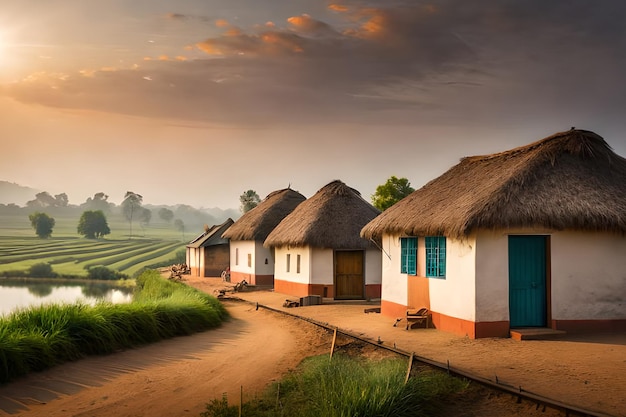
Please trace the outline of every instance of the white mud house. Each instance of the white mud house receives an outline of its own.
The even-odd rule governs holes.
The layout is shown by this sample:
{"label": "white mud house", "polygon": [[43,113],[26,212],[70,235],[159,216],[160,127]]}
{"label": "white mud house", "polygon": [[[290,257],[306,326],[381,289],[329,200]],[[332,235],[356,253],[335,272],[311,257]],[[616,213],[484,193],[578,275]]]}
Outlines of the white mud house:
{"label": "white mud house", "polygon": [[203,233],[197,237],[186,246],[186,262],[190,270],[190,275],[198,277],[219,277],[224,270],[229,266],[229,240],[222,237],[223,232],[234,223],[230,218],[220,225],[215,225],[209,228]]}
{"label": "white mud house", "polygon": [[403,317],[407,308],[429,307],[435,328],[475,338],[496,336],[507,337],[511,329],[528,327],[547,328],[571,332],[626,330],[626,160],[613,152],[603,138],[592,132],[572,129],[519,148],[491,155],[463,158],[460,163],[388,209],[362,229],[362,237],[378,239],[383,249],[382,314],[394,317]]}
{"label": "white mud house", "polygon": [[315,295],[326,298],[343,299],[363,299],[380,298],[381,280],[381,261],[380,250],[370,241],[360,237],[361,228],[380,213],[376,208],[362,198],[359,192],[339,181],[333,181],[319,190],[316,194],[302,203],[271,232],[265,241],[265,246],[274,250],[276,259],[275,278],[275,292],[301,297]]}
{"label": "white mud house", "polygon": [[274,255],[271,249],[263,247],[263,242],[273,229],[302,202],[306,199],[303,195],[292,189],[288,188],[272,192],[254,208],[248,211],[223,233],[224,238],[230,239],[230,282],[240,282],[244,280],[249,284],[256,285],[270,286],[274,284]]}

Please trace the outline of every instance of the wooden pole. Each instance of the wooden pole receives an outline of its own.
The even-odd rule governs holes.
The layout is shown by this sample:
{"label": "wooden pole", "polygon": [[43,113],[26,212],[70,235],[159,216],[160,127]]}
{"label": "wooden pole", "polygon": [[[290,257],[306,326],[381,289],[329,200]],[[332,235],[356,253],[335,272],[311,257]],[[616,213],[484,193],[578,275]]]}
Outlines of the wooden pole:
{"label": "wooden pole", "polygon": [[405,384],[408,382],[410,375],[412,367],[414,355],[414,352],[411,352],[411,354],[409,358],[407,371],[405,379]]}
{"label": "wooden pole", "polygon": [[337,328],[335,328],[330,352],[330,358],[328,359],[332,360],[335,345],[337,336]]}
{"label": "wooden pole", "polygon": [[240,394],[239,411],[239,417],[242,417],[242,413],[243,395],[243,386],[240,386]]}

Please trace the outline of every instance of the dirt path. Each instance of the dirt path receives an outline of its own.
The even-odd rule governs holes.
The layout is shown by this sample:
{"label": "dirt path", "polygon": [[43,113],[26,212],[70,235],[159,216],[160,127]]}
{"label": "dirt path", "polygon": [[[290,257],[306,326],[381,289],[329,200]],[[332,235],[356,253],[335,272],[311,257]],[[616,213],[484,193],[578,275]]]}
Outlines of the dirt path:
{"label": "dirt path", "polygon": [[[227,391],[231,400],[237,400],[242,386],[245,398],[261,391],[265,386],[296,366],[303,357],[329,350],[331,336],[312,325],[258,310],[242,303],[229,303],[228,309],[233,318],[220,328],[191,336],[178,338],[104,357],[92,357],[76,362],[62,365],[44,372],[32,375],[0,388],[0,415],[68,417],[88,416],[93,417],[157,417],[179,415],[198,416],[210,399],[220,397]],[[256,325],[263,322],[273,325]]]}

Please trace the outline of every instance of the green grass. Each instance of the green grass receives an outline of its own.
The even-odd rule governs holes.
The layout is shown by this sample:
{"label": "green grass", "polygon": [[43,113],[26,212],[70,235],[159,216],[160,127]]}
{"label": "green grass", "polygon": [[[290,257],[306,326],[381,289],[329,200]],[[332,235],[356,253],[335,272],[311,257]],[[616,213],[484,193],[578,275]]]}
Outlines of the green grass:
{"label": "green grass", "polygon": [[28,373],[45,369],[61,363],[78,359],[86,355],[105,354],[177,336],[190,334],[219,326],[227,317],[227,312],[217,299],[183,284],[165,280],[155,271],[145,271],[137,280],[137,289],[132,302],[128,304],[100,303],[94,306],[79,304],[64,305],[54,304],[17,311],[0,319],[0,383],[5,383]]}
{"label": "green grass", "polygon": [[[297,370],[278,383],[274,383],[263,395],[243,404],[243,415],[250,417],[286,416],[319,417],[347,417],[360,416],[392,417],[426,416],[435,415],[439,406],[454,394],[463,391],[469,385],[464,381],[450,376],[441,371],[431,370],[422,370],[405,384],[405,379],[407,364],[406,360],[397,358],[377,360],[350,357],[339,354],[330,361],[327,355],[318,356],[305,359]],[[238,415],[237,407],[229,406],[226,397],[207,404],[206,411],[201,414],[202,417],[229,417]]]}

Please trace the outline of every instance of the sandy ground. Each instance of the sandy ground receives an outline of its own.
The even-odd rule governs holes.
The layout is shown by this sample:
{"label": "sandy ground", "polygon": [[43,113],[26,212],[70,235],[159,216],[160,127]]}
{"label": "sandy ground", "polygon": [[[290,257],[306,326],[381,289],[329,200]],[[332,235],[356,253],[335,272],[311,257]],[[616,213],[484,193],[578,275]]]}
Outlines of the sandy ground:
{"label": "sandy ground", "polygon": [[[304,357],[329,351],[332,340],[332,334],[310,323],[255,307],[255,303],[330,324],[357,335],[408,351],[441,363],[449,363],[452,368],[471,373],[543,396],[608,415],[626,417],[626,334],[610,334],[590,336],[567,336],[557,341],[515,341],[511,339],[488,339],[472,340],[431,329],[404,330],[404,326],[393,327],[393,320],[375,313],[365,313],[364,309],[376,305],[364,303],[329,304],[294,308],[282,308],[283,301],[289,297],[269,291],[243,291],[235,295],[249,302],[224,302],[233,318],[218,329],[191,336],[178,338],[104,357],[92,357],[53,368],[0,387],[0,415],[27,416],[108,416],[125,417],[198,416],[208,401],[227,393],[230,401],[237,403],[242,390],[244,399],[249,398],[296,366]],[[515,397],[483,389],[475,391],[473,396],[455,399],[441,415],[474,416],[545,416],[562,415],[552,410],[543,411],[527,401],[518,404]],[[211,293],[224,286],[220,279],[184,277],[187,284]]]}

